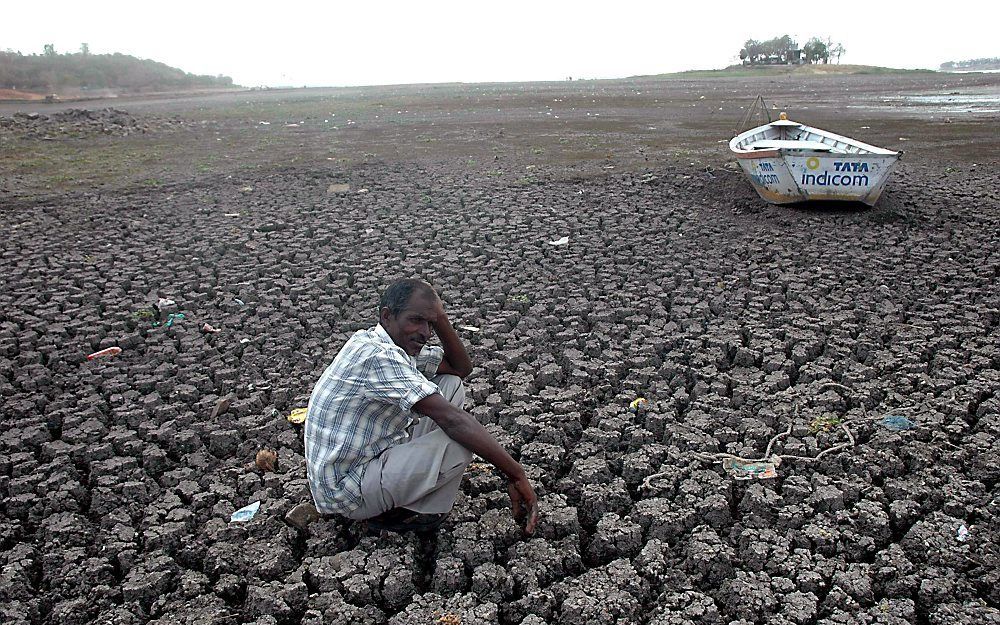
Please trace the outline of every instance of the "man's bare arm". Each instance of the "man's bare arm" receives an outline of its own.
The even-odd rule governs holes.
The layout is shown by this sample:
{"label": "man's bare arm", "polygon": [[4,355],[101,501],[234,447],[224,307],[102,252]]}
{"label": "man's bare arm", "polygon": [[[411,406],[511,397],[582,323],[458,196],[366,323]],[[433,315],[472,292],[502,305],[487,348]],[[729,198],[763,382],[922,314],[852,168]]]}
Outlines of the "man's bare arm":
{"label": "man's bare arm", "polygon": [[414,406],[414,410],[434,420],[448,436],[470,451],[480,456],[495,466],[507,477],[509,484],[508,490],[515,519],[525,521],[524,532],[532,535],[536,526],[538,513],[537,498],[523,468],[476,419],[466,412],[454,406],[437,392],[417,402]]}

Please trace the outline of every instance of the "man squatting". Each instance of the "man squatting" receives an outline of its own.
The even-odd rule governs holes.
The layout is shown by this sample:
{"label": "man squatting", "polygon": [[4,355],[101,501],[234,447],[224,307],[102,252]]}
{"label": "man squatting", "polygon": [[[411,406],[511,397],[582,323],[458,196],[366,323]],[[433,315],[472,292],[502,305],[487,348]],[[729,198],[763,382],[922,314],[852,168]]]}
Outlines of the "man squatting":
{"label": "man squatting", "polygon": [[[472,372],[472,364],[434,289],[422,280],[406,279],[392,283],[380,297],[378,326],[355,332],[318,380],[309,401],[305,430],[305,447],[310,487],[317,510],[368,522],[369,528],[399,531],[436,529],[453,508],[465,469],[475,452],[506,475],[513,514],[528,535],[534,531],[538,516],[536,495],[522,467],[474,417],[462,409],[466,391],[461,381]],[[440,339],[441,347],[426,345],[435,332]]]}

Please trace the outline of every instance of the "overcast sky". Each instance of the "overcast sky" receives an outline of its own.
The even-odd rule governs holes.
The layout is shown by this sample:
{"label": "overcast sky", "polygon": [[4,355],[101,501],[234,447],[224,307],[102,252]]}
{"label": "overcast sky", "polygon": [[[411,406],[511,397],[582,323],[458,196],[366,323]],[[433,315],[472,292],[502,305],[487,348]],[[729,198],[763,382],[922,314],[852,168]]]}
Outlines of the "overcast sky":
{"label": "overcast sky", "polygon": [[996,26],[1000,21],[1000,2],[956,0],[938,3],[881,1],[864,3],[852,1],[767,2],[704,0],[675,7],[665,2],[506,0],[490,1],[343,2],[176,0],[168,2],[51,0],[40,3],[4,0],[0,6],[0,48],[40,54],[45,43],[53,43],[59,52],[75,51],[86,41],[92,53],[119,52],[163,62],[196,74],[225,74],[244,86],[321,86],[463,81],[467,82],[556,80],[575,78],[604,78],[723,67],[738,61],[737,52],[747,37],[765,39],[790,33],[801,45],[811,36],[829,37],[847,48],[841,63],[936,69],[944,61],[1000,56]]}

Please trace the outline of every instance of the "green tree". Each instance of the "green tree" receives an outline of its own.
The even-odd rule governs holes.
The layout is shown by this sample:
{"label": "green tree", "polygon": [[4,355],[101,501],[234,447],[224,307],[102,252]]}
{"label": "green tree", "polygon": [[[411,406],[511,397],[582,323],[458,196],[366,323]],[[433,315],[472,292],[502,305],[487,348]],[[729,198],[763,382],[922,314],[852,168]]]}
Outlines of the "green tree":
{"label": "green tree", "polygon": [[790,51],[797,48],[797,43],[788,35],[784,35],[770,39],[761,43],[761,59],[771,63],[777,62],[784,63],[788,61],[790,56]]}
{"label": "green tree", "polygon": [[824,41],[817,37],[813,37],[803,46],[803,52],[807,63],[816,63],[822,60],[824,63],[828,61],[830,53],[828,46]]}
{"label": "green tree", "polygon": [[775,53],[783,63],[789,61],[790,51],[798,47],[797,42],[788,35],[787,34],[774,39],[774,45]]}
{"label": "green tree", "polygon": [[763,54],[763,48],[761,42],[751,38],[746,41],[742,49],[740,50],[739,57],[745,64],[756,64],[760,59]]}
{"label": "green tree", "polygon": [[43,48],[43,52],[44,56],[48,57],[52,57],[56,56],[56,52],[53,44],[44,44]]}
{"label": "green tree", "polygon": [[80,54],[84,56],[88,56],[90,54],[89,45],[90,44],[85,43],[81,43],[80,48]]}

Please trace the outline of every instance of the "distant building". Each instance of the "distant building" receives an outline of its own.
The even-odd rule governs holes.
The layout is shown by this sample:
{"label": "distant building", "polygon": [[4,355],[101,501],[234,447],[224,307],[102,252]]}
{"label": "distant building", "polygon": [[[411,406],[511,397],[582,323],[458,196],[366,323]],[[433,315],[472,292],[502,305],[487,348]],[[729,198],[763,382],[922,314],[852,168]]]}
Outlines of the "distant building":
{"label": "distant building", "polygon": [[761,60],[760,64],[771,65],[785,65],[804,64],[805,58],[802,49],[791,49],[778,54],[774,54],[766,56]]}

